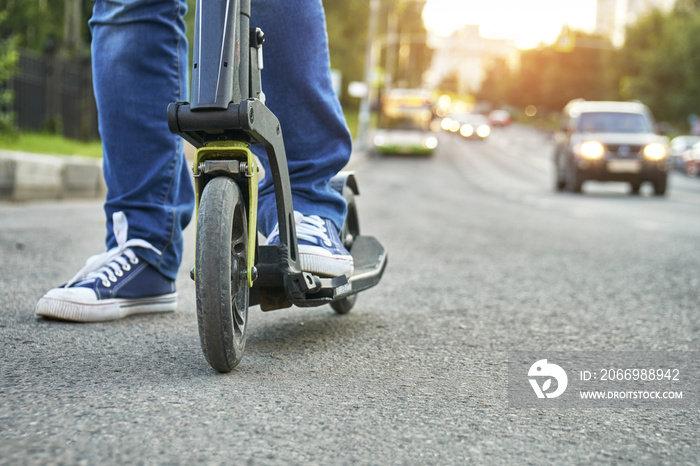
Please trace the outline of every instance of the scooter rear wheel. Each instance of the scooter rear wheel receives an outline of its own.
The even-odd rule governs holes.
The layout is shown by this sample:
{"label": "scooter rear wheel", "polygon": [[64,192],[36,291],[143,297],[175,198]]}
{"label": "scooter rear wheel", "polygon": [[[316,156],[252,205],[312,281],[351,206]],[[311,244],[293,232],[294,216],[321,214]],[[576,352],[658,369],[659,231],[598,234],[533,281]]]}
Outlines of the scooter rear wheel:
{"label": "scooter rear wheel", "polygon": [[[354,192],[349,186],[344,186],[342,194],[346,201],[347,205],[347,214],[345,222],[340,232],[340,236],[346,249],[351,250],[355,237],[360,235],[359,215],[358,215]],[[331,306],[334,311],[339,314],[347,314],[351,310],[355,303],[357,298],[357,294],[331,302]]]}
{"label": "scooter rear wheel", "polygon": [[229,372],[238,365],[243,355],[246,339],[249,291],[247,280],[248,229],[245,204],[240,188],[231,178],[222,176],[213,179],[207,183],[200,199],[197,224],[195,278],[197,317],[201,344],[206,359],[213,368],[221,372]]}

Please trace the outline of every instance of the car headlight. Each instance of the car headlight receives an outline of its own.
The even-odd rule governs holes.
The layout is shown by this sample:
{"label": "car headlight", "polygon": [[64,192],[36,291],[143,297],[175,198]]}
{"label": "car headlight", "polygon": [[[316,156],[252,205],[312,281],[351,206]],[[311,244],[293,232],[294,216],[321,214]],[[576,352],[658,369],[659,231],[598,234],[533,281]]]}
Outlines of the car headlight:
{"label": "car headlight", "polygon": [[375,146],[379,146],[380,147],[385,145],[386,143],[386,138],[382,135],[379,135],[375,136],[373,141]]}
{"label": "car headlight", "polygon": [[659,143],[653,143],[646,145],[643,152],[646,157],[652,160],[656,160],[657,161],[662,159],[666,156],[667,152],[665,146]]}
{"label": "car headlight", "polygon": [[437,148],[438,144],[438,140],[437,138],[433,136],[428,136],[430,137],[425,138],[423,142],[423,147],[427,149],[433,149]]}
{"label": "car headlight", "polygon": [[489,136],[491,131],[489,126],[485,125],[482,125],[478,127],[477,131],[477,135],[482,138],[485,138]]}
{"label": "car headlight", "polygon": [[597,159],[601,158],[604,154],[605,150],[604,146],[600,143],[596,141],[587,141],[580,145],[579,153],[583,156],[590,159]]}
{"label": "car headlight", "polygon": [[459,131],[461,135],[465,137],[469,137],[473,135],[474,131],[473,127],[472,126],[468,124],[463,124],[465,125],[462,125]]}

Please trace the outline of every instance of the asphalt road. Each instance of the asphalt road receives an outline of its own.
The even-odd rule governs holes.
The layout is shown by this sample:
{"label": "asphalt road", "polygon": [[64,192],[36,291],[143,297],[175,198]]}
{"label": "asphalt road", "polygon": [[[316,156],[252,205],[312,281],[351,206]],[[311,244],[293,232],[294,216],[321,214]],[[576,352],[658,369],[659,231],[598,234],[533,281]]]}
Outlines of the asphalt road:
{"label": "asphalt road", "polygon": [[[586,184],[583,195],[552,192],[550,139],[527,128],[513,127],[495,131],[490,140],[481,144],[442,134],[440,148],[433,158],[388,157],[370,158],[357,169],[362,195],[358,200],[363,232],[377,236],[389,248],[389,265],[381,285],[361,295],[352,313],[339,317],[328,307],[265,312],[252,308],[246,355],[236,371],[222,376],[209,368],[199,348],[193,290],[186,266],[179,281],[180,305],[177,313],[102,324],[67,324],[35,318],[33,304],[48,289],[70,278],[91,254],[103,252],[103,216],[99,202],[61,202],[0,205],[0,464],[557,464],[621,463],[644,464],[697,464],[700,453],[700,408],[664,408],[524,409],[508,401],[508,353],[515,351],[699,351],[700,342],[700,180],[673,175],[666,198],[652,197],[647,186],[641,196],[628,196],[626,184]],[[192,263],[193,228],[189,228],[186,264]]]}

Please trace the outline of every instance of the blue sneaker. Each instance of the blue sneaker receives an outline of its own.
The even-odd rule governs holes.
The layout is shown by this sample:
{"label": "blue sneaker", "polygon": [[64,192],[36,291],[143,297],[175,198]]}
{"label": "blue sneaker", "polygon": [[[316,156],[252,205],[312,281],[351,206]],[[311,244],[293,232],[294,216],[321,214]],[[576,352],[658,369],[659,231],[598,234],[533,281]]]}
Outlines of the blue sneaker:
{"label": "blue sneaker", "polygon": [[150,249],[160,254],[149,242],[137,239],[126,240],[128,226],[123,212],[117,212],[113,217],[115,234],[118,246],[102,254],[90,257],[84,267],[67,283],[49,291],[38,301],[35,311],[36,315],[77,322],[99,322],[119,319],[133,314],[171,312],[175,310],[177,302],[177,295],[174,282],[157,271],[154,267],[140,259],[132,249],[138,247]]}
{"label": "blue sneaker", "polygon": [[[352,257],[340,240],[336,227],[330,220],[314,215],[306,216],[296,211],[294,211],[299,252],[300,270],[321,276],[332,277],[344,275],[348,276],[352,275],[354,267]],[[279,229],[277,225],[267,239],[265,244],[269,245],[279,243]]]}

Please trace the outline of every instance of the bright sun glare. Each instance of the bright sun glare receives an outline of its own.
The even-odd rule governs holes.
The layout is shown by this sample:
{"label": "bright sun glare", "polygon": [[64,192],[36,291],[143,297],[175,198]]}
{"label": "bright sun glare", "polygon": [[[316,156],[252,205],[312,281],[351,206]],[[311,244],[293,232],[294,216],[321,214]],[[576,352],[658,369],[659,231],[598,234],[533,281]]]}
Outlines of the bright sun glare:
{"label": "bright sun glare", "polygon": [[556,40],[563,26],[567,25],[573,29],[592,32],[595,24],[596,0],[432,0],[428,0],[423,15],[426,28],[440,35],[446,36],[463,26],[469,24],[479,25],[482,36],[488,38],[500,38],[513,39],[517,47],[524,49],[536,47],[540,43],[551,44]]}

